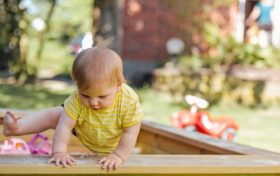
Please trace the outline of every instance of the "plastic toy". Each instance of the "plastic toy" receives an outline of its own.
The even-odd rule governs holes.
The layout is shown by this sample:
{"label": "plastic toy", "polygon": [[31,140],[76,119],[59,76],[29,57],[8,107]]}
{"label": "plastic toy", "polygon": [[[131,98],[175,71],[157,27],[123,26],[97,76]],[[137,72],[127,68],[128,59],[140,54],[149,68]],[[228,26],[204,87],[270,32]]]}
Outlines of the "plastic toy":
{"label": "plastic toy", "polygon": [[17,138],[10,138],[6,140],[3,141],[5,142],[1,145],[0,146],[0,154],[35,154],[39,155],[44,154],[51,154],[52,152],[52,145],[51,141],[47,137],[42,134],[39,133],[34,135],[30,142],[26,143],[23,139]]}
{"label": "plastic toy", "polygon": [[19,138],[11,138],[3,141],[5,142],[1,145],[0,146],[0,154],[31,154],[30,150],[27,143],[23,140]]}
{"label": "plastic toy", "polygon": [[41,155],[42,154],[51,154],[52,152],[52,145],[51,141],[47,137],[40,133],[39,133],[35,135],[34,135],[30,142],[28,142],[28,145],[31,152],[33,154]]}
{"label": "plastic toy", "polygon": [[184,110],[181,111],[173,114],[170,119],[171,119],[171,125],[178,128],[182,128],[188,131],[197,131],[220,139],[232,141],[235,137],[238,129],[239,128],[236,122],[230,117],[218,117],[212,118],[209,112],[204,111],[200,111],[200,109],[208,107],[209,103],[205,100],[191,95],[186,95],[185,98],[186,102],[191,105],[190,111]]}

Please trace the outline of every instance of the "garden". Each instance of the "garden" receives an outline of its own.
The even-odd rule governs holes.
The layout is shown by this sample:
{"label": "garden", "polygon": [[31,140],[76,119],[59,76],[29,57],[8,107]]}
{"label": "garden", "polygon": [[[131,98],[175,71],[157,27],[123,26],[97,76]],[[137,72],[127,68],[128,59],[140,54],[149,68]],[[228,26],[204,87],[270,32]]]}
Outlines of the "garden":
{"label": "garden", "polygon": [[[222,115],[230,116],[238,123],[239,127],[235,142],[280,153],[280,139],[278,126],[280,119],[280,104],[279,97],[280,83],[277,79],[277,74],[280,67],[280,50],[273,47],[262,49],[256,45],[237,42],[232,36],[226,38],[220,35],[221,31],[216,25],[205,23],[202,27],[202,38],[209,48],[215,48],[210,53],[201,55],[197,53],[195,48],[189,53],[185,53],[180,56],[174,72],[170,72],[164,68],[164,63],[154,70],[152,76],[152,84],[145,84],[141,87],[135,87],[145,115],[143,119],[170,126],[171,124],[170,118],[173,113],[181,110],[190,108],[183,98],[187,93],[206,99],[211,105],[206,109],[215,117]],[[70,38],[74,38],[78,35],[83,35],[90,27],[91,19],[85,20],[92,2],[88,1],[82,3],[74,1],[72,3],[60,5],[53,17],[53,29],[49,31],[37,31],[32,28],[25,28],[24,34],[21,39],[25,61],[20,60],[9,65],[11,69],[0,73],[0,108],[15,110],[37,110],[62,104],[75,88],[70,76],[70,72],[74,57],[69,48]],[[67,24],[59,18],[63,13],[63,9],[71,9],[76,16],[64,15],[73,20]],[[87,10],[77,12],[76,6],[80,6]],[[27,19],[21,23],[21,27],[30,23]],[[256,73],[254,78],[250,77],[251,73]],[[32,19],[32,15],[24,18]],[[28,46],[23,44],[28,41]],[[66,6],[72,4],[71,8]],[[81,26],[80,21],[84,21]]]}

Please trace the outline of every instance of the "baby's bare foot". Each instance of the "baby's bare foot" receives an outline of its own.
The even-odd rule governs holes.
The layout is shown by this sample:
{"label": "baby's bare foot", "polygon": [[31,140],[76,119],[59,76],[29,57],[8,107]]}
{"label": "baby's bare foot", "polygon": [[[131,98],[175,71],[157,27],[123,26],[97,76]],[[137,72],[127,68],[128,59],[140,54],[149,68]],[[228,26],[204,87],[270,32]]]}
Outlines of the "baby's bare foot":
{"label": "baby's bare foot", "polygon": [[17,129],[18,131],[18,126],[17,122],[19,117],[13,113],[12,113],[9,111],[8,110],[5,114],[4,119],[4,123],[3,134],[6,136],[10,136],[16,134]]}

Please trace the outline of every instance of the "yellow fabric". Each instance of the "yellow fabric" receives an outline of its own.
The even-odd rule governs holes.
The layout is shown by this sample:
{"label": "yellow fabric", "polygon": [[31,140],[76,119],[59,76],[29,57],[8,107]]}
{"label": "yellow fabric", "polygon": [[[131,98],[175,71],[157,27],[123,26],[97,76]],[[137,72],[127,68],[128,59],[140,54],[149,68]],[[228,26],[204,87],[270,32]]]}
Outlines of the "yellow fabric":
{"label": "yellow fabric", "polygon": [[77,123],[75,127],[75,131],[79,140],[89,149],[93,152],[100,154],[106,154],[110,153],[115,150],[118,144],[122,134],[124,128],[130,127],[135,125],[139,123],[143,117],[143,113],[139,102],[138,97],[134,91],[127,85],[123,84],[120,91],[116,95],[114,102],[111,106],[105,109],[95,110],[90,108],[83,105],[80,101],[77,90],[65,100],[64,105],[64,109],[67,114],[73,119],[77,121]]}

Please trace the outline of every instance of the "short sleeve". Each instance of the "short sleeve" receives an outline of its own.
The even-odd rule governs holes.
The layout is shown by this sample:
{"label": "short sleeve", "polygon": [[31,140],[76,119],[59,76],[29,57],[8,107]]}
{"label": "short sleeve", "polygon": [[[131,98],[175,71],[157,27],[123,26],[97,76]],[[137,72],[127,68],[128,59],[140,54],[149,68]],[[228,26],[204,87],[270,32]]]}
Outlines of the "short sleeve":
{"label": "short sleeve", "polygon": [[81,105],[79,101],[79,98],[77,92],[72,93],[65,101],[64,104],[64,110],[70,118],[74,119],[72,120],[77,120],[81,111]]}
{"label": "short sleeve", "polygon": [[144,114],[141,107],[140,103],[138,101],[136,102],[130,106],[130,107],[123,117],[123,120],[122,127],[127,128],[133,126],[137,124],[141,121],[144,116]]}

